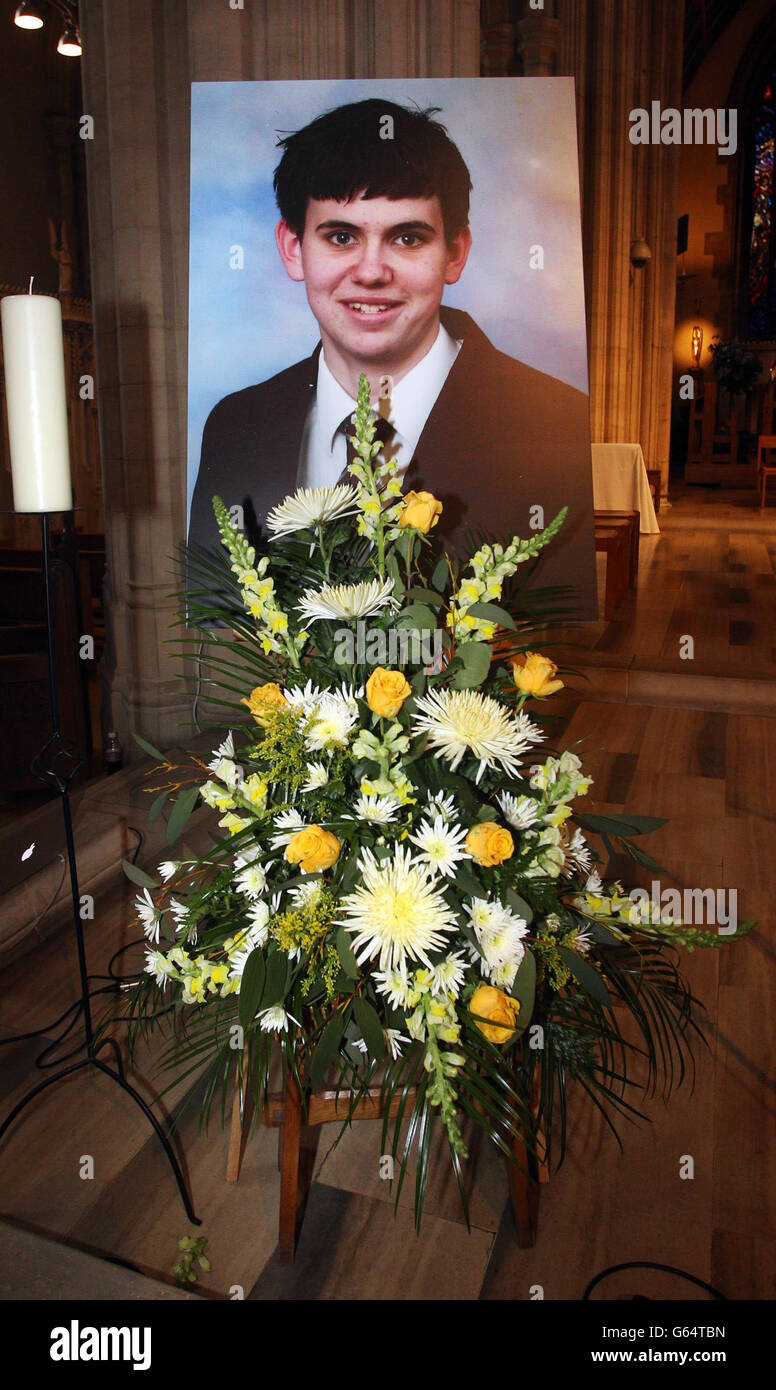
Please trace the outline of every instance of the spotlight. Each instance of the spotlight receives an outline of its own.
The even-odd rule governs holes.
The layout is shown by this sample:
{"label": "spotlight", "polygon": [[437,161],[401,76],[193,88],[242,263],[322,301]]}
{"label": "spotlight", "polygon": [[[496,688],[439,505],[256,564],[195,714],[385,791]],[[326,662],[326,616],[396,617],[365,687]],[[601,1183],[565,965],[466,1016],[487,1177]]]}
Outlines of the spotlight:
{"label": "spotlight", "polygon": [[25,29],[32,30],[41,28],[44,23],[44,17],[39,6],[30,0],[22,0],[15,12],[14,21],[17,26]]}
{"label": "spotlight", "polygon": [[57,52],[64,56],[80,57],[82,53],[82,46],[78,29],[74,24],[68,21],[65,25],[57,45]]}

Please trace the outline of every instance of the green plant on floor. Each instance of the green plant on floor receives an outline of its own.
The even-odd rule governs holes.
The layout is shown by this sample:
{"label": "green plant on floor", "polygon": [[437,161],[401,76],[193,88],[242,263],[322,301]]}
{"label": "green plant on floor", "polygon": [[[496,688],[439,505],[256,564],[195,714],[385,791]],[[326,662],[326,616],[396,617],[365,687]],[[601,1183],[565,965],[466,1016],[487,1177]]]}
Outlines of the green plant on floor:
{"label": "green plant on floor", "polygon": [[747,392],[754,386],[761,371],[761,360],[743,344],[736,339],[726,341],[721,340],[711,344],[709,350],[712,355],[712,367],[719,385],[733,397]]}
{"label": "green plant on floor", "polygon": [[176,1282],[182,1287],[187,1288],[196,1283],[198,1279],[197,1266],[204,1273],[208,1273],[211,1268],[211,1264],[205,1252],[208,1242],[206,1237],[192,1237],[184,1236],[178,1242],[178,1248],[181,1253],[181,1258],[173,1268],[172,1272],[176,1277]]}

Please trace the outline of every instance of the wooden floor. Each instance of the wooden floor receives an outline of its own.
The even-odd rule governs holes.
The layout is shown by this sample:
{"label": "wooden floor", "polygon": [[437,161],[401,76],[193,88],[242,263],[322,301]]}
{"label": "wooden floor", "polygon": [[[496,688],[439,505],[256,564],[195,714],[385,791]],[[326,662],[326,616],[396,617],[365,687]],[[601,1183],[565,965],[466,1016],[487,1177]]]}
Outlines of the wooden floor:
{"label": "wooden floor", "polygon": [[[252,1299],[532,1299],[579,1299],[595,1274],[620,1262],[654,1260],[708,1281],[731,1299],[776,1298],[776,1080],[774,865],[776,861],[776,719],[753,714],[593,701],[564,693],[555,707],[564,718],[563,744],[578,747],[594,780],[589,803],[600,811],[628,809],[672,818],[648,846],[664,867],[661,884],[738,890],[738,917],[758,917],[757,932],[731,948],[686,956],[686,974],[708,1013],[710,1051],[699,1053],[695,1086],[648,1106],[649,1123],[624,1129],[622,1154],[591,1105],[572,1099],[570,1156],[542,1193],[538,1245],[529,1252],[516,1247],[504,1173],[494,1153],[474,1143],[470,1173],[472,1228],[468,1233],[441,1143],[430,1186],[421,1238],[414,1237],[409,1186],[394,1219],[390,1191],[379,1175],[379,1122],[359,1122],[335,1149],[336,1126],[319,1130],[314,1180],[295,1267],[283,1268],[275,1255],[278,1194],[277,1135],[261,1128],[249,1142],[239,1185],[224,1182],[226,1139],[216,1122],[209,1135],[199,1134],[196,1102],[182,1117],[178,1136],[213,1267],[200,1288],[213,1297],[233,1297],[237,1285]],[[191,1232],[158,1144],[122,1093],[97,1075],[80,1073],[36,1101],[0,1147],[0,1215],[159,1277],[169,1276],[179,1236]],[[767,662],[766,626],[774,637],[771,576],[776,527],[768,515],[762,535],[714,513],[702,494],[699,501],[675,509],[647,559],[634,609],[634,622],[675,587],[697,631],[717,640],[716,660],[738,661],[721,589],[745,591],[758,661]],[[73,945],[65,932],[8,968],[0,1001],[0,1037],[45,1026],[63,1011],[77,990]],[[114,949],[135,937],[129,884],[104,897],[86,931],[90,971],[104,975]],[[700,1290],[667,1273],[637,1272],[610,1276],[594,1296],[696,1298]],[[40,1039],[1,1049],[0,1115],[29,1087]],[[155,1071],[158,1041],[138,1056],[136,1083],[150,1100],[165,1083]],[[94,1178],[80,1177],[86,1155],[94,1159]],[[168,1111],[187,1089],[183,1084],[164,1100]],[[656,617],[641,624],[658,641]],[[693,1158],[692,1180],[679,1173]]]}

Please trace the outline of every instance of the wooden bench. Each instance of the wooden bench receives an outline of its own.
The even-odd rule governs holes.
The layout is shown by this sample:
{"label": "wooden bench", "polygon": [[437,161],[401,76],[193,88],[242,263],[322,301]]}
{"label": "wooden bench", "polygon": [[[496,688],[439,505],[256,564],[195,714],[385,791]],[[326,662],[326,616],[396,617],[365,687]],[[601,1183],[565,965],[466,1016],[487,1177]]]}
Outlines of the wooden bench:
{"label": "wooden bench", "polygon": [[639,556],[640,514],[636,512],[595,512],[595,551],[606,554],[606,581],[604,605],[604,619],[611,622],[616,608],[627,596],[629,588],[636,588]]}

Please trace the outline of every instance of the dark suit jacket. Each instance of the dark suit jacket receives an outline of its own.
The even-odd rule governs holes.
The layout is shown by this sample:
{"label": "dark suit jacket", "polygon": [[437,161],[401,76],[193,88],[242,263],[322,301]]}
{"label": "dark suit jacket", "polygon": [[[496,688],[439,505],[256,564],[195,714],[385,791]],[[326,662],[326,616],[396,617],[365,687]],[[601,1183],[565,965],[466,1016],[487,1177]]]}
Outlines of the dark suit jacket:
{"label": "dark suit jacket", "polygon": [[[541,561],[536,583],[573,585],[580,617],[596,618],[597,611],[588,397],[581,392],[498,351],[467,313],[442,307],[441,322],[463,344],[424,427],[404,482],[404,490],[426,488],[441,499],[445,508],[435,533],[462,552],[467,528],[483,528],[499,539],[531,535],[531,507],[541,505],[547,523],[564,504],[570,508],[566,524]],[[226,396],[213,408],[204,428],[200,466],[192,503],[188,542],[195,545],[220,545],[212,509],[212,495],[219,494],[228,505],[243,505],[247,532],[254,540],[267,511],[295,490],[303,426],[316,381],[319,346],[312,355],[265,382]]]}

